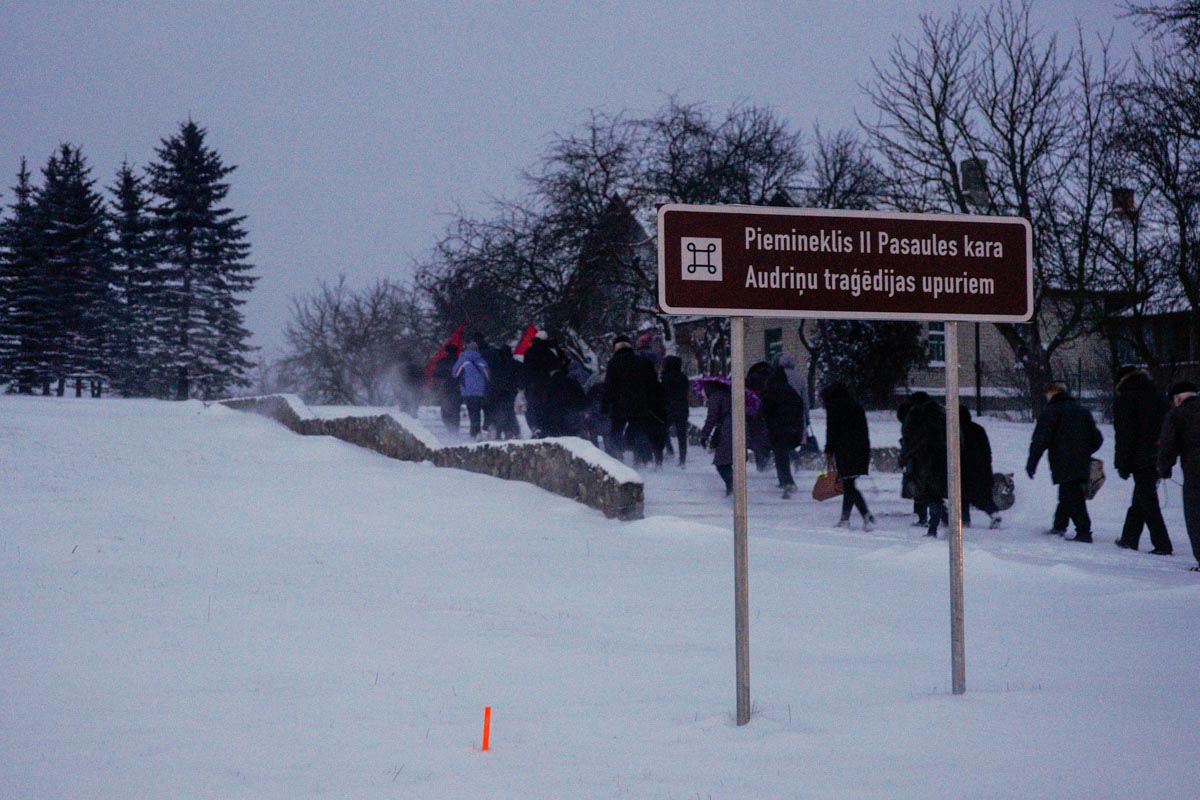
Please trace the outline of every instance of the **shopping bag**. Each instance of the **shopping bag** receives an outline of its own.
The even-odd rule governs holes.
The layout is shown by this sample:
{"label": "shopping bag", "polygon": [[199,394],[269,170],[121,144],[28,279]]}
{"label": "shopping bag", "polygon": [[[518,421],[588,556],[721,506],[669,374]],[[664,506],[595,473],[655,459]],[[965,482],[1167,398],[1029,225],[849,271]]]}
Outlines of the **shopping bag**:
{"label": "shopping bag", "polygon": [[836,471],[832,469],[826,472],[820,472],[817,477],[812,490],[812,497],[818,501],[824,501],[843,494],[843,485],[841,480]]}
{"label": "shopping bag", "polygon": [[1090,462],[1089,471],[1089,475],[1085,490],[1085,495],[1088,500],[1092,500],[1096,495],[1105,482],[1106,478],[1104,471],[1104,463],[1101,459],[1092,458]]}

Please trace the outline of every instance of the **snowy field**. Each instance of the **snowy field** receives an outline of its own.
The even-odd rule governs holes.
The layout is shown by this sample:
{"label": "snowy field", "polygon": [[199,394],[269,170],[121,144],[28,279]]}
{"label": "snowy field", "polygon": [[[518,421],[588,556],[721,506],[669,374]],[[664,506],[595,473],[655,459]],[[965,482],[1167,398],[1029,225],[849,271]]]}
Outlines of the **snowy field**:
{"label": "snowy field", "polygon": [[[1031,426],[986,420],[1001,471],[1015,472],[1018,498],[999,531],[971,528],[965,534],[967,694],[951,695],[947,544],[913,527],[895,475],[872,476],[863,488],[881,524],[874,532],[836,530],[837,506],[778,497],[772,472],[750,474],[751,723],[735,726],[732,511],[706,453],[647,476],[647,520],[625,524],[530,486],[383,458],[329,438],[297,436],[265,418],[200,404],[0,397],[0,799],[275,798],[401,798],[517,800],[532,798],[831,798],[1194,798],[1200,795],[1200,592],[1174,483],[1164,486],[1165,512],[1177,555],[1168,559],[1114,548],[1131,487],[1111,474],[1111,428],[1105,428],[1109,483],[1091,506],[1098,543],[1087,546],[1045,536],[1055,497],[1045,463],[1032,483],[1022,472]],[[896,444],[895,420],[879,414],[871,419],[874,445]],[[493,707],[490,751],[480,748],[484,706]]]}

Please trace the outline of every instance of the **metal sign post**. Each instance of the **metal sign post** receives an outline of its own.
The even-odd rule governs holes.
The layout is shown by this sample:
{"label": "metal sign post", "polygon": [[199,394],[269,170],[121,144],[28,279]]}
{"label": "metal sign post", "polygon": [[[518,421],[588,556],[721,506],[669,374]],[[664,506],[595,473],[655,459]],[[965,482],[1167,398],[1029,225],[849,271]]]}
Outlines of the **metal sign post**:
{"label": "metal sign post", "polygon": [[750,717],[749,657],[748,528],[745,393],[744,341],[744,318],[733,316],[730,320],[732,344],[731,360],[732,382],[734,538],[735,594],[735,635],[737,702],[737,722],[739,726],[747,724]]}
{"label": "metal sign post", "polygon": [[961,424],[959,410],[959,374],[958,323],[951,321],[945,324],[946,345],[945,366],[946,396],[946,429],[949,507],[948,533],[950,566],[952,689],[955,695],[965,694],[965,641],[963,563],[962,491],[961,480]]}

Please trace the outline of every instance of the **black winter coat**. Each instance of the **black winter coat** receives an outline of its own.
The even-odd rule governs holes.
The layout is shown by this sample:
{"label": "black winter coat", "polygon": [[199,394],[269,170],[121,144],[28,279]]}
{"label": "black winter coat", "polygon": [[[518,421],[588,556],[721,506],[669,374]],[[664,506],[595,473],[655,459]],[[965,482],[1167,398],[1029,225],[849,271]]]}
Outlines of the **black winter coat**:
{"label": "black winter coat", "polygon": [[1092,414],[1067,393],[1061,392],[1053,396],[1039,417],[1032,437],[1026,469],[1028,473],[1034,471],[1043,453],[1048,452],[1053,483],[1058,484],[1071,481],[1086,481],[1089,477],[1091,456],[1100,448],[1103,438],[1094,421]]}
{"label": "black winter coat", "polygon": [[588,401],[583,389],[575,379],[568,375],[564,368],[552,372],[546,387],[546,402],[543,414],[543,422],[544,434],[548,436],[577,436],[582,429]]}
{"label": "black winter coat", "polygon": [[1117,384],[1113,415],[1115,440],[1114,466],[1123,478],[1137,472],[1155,470],[1161,428],[1170,405],[1163,394],[1157,392],[1148,374],[1139,371],[1130,374]]}
{"label": "black winter coat", "polygon": [[784,369],[778,367],[767,381],[761,392],[762,405],[759,414],[765,418],[771,447],[790,449],[800,446],[804,439],[805,429],[805,408],[802,398],[791,385]]}
{"label": "black winter coat", "polygon": [[713,464],[717,466],[729,465],[733,463],[733,429],[732,396],[729,386],[718,383],[714,383],[707,386],[705,390],[707,411],[706,419],[701,432],[701,440],[708,442],[713,449]]}
{"label": "black winter coat", "polygon": [[683,373],[679,365],[674,363],[671,356],[664,360],[664,369],[662,374],[661,383],[665,404],[665,410],[668,420],[686,420],[690,413],[690,407],[688,399],[690,390],[690,384],[687,377]]}
{"label": "black winter coat", "polygon": [[914,499],[918,501],[937,501],[947,498],[947,482],[946,421],[945,412],[937,401],[929,398],[909,406],[902,425],[900,462],[909,473],[914,483]]}
{"label": "black winter coat", "polygon": [[870,450],[869,433],[864,408],[846,392],[839,392],[824,399],[827,415],[825,454],[833,458],[840,477],[851,477],[869,474]]}
{"label": "black winter coat", "polygon": [[525,353],[523,365],[523,374],[526,390],[532,389],[536,392],[540,391],[549,381],[550,376],[553,371],[564,366],[564,361],[559,353],[545,340],[535,338]]}
{"label": "black winter coat", "polygon": [[1180,461],[1186,481],[1200,478],[1200,394],[1189,398],[1171,410],[1166,417],[1162,430],[1161,445],[1158,461],[1160,474],[1168,474],[1177,457]]}
{"label": "black winter coat", "polygon": [[970,504],[980,508],[988,506],[993,494],[993,485],[994,477],[990,441],[984,428],[972,419],[968,409],[960,407],[962,485],[964,496]]}
{"label": "black winter coat", "polygon": [[623,347],[614,353],[607,366],[601,409],[612,419],[649,418],[661,405],[660,393],[661,389],[654,367],[648,360],[638,356],[630,347]]}

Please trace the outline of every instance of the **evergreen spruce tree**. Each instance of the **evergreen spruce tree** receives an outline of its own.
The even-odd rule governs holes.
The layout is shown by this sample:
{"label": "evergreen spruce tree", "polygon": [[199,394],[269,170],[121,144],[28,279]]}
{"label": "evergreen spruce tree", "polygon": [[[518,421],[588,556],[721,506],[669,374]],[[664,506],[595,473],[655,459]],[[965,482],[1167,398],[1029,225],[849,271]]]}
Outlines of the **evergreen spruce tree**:
{"label": "evergreen spruce tree", "polygon": [[175,136],[163,140],[156,152],[157,160],[148,167],[149,187],[156,198],[152,206],[169,293],[171,318],[169,358],[164,363],[174,376],[175,398],[222,395],[234,386],[249,386],[248,371],[253,365],[246,357],[252,351],[240,308],[256,280],[250,273],[253,266],[246,261],[250,249],[242,224],[245,218],[220,205],[230,190],[225,179],[236,167],[224,165],[221,156],[204,143],[207,131],[189,119]]}
{"label": "evergreen spruce tree", "polygon": [[9,215],[0,224],[0,272],[3,276],[3,308],[0,314],[0,375],[23,393],[32,393],[38,385],[48,392],[52,375],[47,356],[53,326],[49,294],[43,262],[41,228],[34,200],[35,188],[32,184],[26,161],[22,158]]}
{"label": "evergreen spruce tree", "polygon": [[48,323],[45,357],[51,373],[58,381],[58,393],[62,395],[67,378],[74,377],[78,394],[84,380],[92,380],[97,387],[106,374],[114,300],[110,281],[106,212],[89,167],[79,148],[64,143],[43,168],[43,185],[34,193],[41,238],[42,266],[48,301]]}
{"label": "evergreen spruce tree", "polygon": [[145,182],[124,162],[112,187],[112,278],[118,301],[114,316],[115,333],[112,352],[115,388],[126,396],[168,396],[173,387],[166,382],[162,370],[156,368],[168,351],[167,332],[170,299],[159,257],[159,249],[154,230]]}

